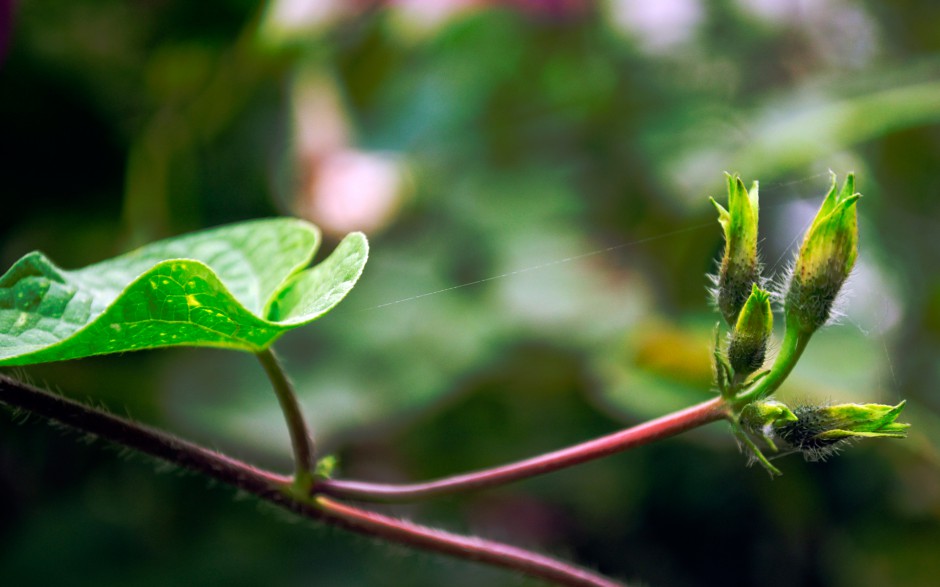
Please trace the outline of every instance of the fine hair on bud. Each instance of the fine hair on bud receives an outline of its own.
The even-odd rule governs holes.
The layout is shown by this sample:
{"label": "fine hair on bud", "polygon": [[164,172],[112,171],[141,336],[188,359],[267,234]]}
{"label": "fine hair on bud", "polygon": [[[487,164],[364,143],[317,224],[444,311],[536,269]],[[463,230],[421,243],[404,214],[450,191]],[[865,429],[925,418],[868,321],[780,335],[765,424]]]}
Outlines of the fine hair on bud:
{"label": "fine hair on bud", "polygon": [[791,270],[791,278],[785,298],[785,305],[789,311],[800,316],[804,327],[809,330],[815,330],[829,323],[840,315],[838,300],[845,297],[841,295],[843,282],[831,281],[824,281],[807,286],[803,281],[793,279]]}
{"label": "fine hair on bud", "polygon": [[831,456],[835,455],[852,440],[845,438],[837,439],[823,438],[819,436],[828,429],[824,418],[820,416],[818,406],[808,405],[800,405],[791,410],[797,419],[793,422],[786,423],[776,429],[776,434],[788,447],[801,453],[806,461],[824,461]]}

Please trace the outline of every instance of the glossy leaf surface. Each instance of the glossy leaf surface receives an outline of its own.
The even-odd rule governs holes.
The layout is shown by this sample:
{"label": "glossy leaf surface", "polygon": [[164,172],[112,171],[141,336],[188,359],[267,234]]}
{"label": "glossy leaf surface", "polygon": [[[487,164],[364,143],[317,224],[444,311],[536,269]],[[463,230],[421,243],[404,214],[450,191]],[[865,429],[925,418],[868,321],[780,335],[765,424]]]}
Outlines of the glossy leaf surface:
{"label": "glossy leaf surface", "polygon": [[156,242],[126,254],[74,271],[60,269],[39,251],[25,255],[0,278],[0,365],[23,365],[167,346],[207,346],[231,348],[254,352],[267,348],[284,332],[317,319],[341,301],[358,280],[368,256],[368,244],[361,232],[348,235],[322,264],[306,269],[321,241],[317,227],[300,220],[283,218],[246,222]]}

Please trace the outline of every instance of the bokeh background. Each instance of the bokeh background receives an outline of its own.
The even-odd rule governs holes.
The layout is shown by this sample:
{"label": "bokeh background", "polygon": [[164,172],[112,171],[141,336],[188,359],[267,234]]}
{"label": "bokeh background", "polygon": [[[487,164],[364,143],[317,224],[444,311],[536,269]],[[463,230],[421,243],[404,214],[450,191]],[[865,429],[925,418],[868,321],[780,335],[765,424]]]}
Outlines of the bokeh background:
{"label": "bokeh background", "polygon": [[[789,0],[518,0],[512,1],[170,0],[3,0],[0,11],[0,269],[38,248],[66,267],[82,266],[161,237],[238,220],[277,215],[299,215],[323,227],[326,253],[351,229],[368,232],[374,252],[360,284],[331,316],[278,342],[323,447],[339,455],[343,476],[380,480],[418,480],[514,460],[601,435],[710,396],[709,347],[715,320],[705,289],[722,241],[707,195],[724,201],[723,171],[761,180],[762,256],[770,272],[781,274],[835,172],[856,171],[861,193],[861,254],[840,323],[818,334],[782,394],[794,401],[909,401],[903,418],[914,424],[909,440],[863,443],[824,464],[782,458],[783,477],[772,481],[759,468],[748,468],[723,424],[588,465],[489,491],[385,509],[430,524],[501,539],[563,556],[638,585],[927,586],[940,576],[940,47],[940,3]],[[512,574],[415,552],[292,519],[197,477],[173,472],[31,419],[0,413],[0,566],[3,585],[122,585],[512,586],[537,584]],[[280,470],[290,470],[287,437],[262,371],[249,355],[212,350],[170,349],[33,367],[13,374]]]}

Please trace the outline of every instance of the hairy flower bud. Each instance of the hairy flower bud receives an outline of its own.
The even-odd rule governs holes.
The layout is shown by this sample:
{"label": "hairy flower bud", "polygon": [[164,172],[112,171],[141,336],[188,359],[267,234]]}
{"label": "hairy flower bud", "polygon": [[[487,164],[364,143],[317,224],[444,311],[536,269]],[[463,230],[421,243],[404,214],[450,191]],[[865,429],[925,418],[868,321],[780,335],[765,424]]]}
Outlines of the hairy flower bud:
{"label": "hairy flower bud", "polygon": [[858,230],[856,202],[862,196],[854,191],[855,185],[853,173],[848,175],[842,189],[838,190],[836,177],[833,173],[831,187],[804,239],[797,257],[785,302],[787,313],[798,321],[799,328],[804,332],[813,332],[829,319],[833,302],[855,264],[858,250]]}
{"label": "hairy flower bud", "polygon": [[821,460],[834,453],[847,441],[862,438],[906,438],[909,424],[895,422],[906,402],[902,402],[894,406],[875,404],[843,404],[828,406],[805,406],[793,410],[798,420],[778,426],[777,431],[780,438],[790,446],[801,451],[807,460]]}
{"label": "hairy flower bud", "polygon": [[768,342],[771,335],[773,324],[773,316],[770,301],[770,293],[753,284],[751,292],[739,314],[733,329],[728,350],[728,359],[736,375],[747,376],[761,367],[764,363]]}
{"label": "hairy flower bud", "polygon": [[752,290],[752,285],[760,281],[760,271],[757,252],[758,204],[758,182],[753,184],[749,194],[739,176],[726,174],[728,190],[728,210],[711,199],[719,214],[719,222],[723,229],[725,240],[724,251],[716,283],[716,295],[718,308],[729,325],[733,325]]}
{"label": "hairy flower bud", "polygon": [[780,402],[772,400],[755,402],[742,409],[740,423],[749,433],[761,436],[773,450],[777,450],[775,440],[781,444],[781,449],[801,451],[807,460],[821,460],[835,453],[848,441],[863,438],[905,438],[910,424],[895,422],[906,403],[902,401],[894,406],[879,404],[841,404],[826,406],[801,406],[792,410]]}

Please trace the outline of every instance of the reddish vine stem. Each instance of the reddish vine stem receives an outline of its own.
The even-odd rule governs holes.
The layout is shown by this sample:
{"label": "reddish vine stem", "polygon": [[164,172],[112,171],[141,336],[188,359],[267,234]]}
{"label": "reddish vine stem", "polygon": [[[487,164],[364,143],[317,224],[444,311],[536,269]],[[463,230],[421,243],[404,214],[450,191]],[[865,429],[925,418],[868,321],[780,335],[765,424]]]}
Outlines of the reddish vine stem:
{"label": "reddish vine stem", "polygon": [[728,417],[728,407],[722,398],[718,397],[696,405],[609,435],[567,448],[513,463],[427,482],[411,484],[386,484],[334,479],[320,481],[314,488],[315,493],[334,497],[386,503],[410,501],[496,486],[562,469],[600,458],[669,437],[699,426]]}
{"label": "reddish vine stem", "polygon": [[476,537],[461,536],[343,504],[323,496],[316,496],[315,502],[322,516],[345,528],[423,549],[509,569],[568,587],[622,587],[621,583],[590,571],[555,559],[513,546]]}
{"label": "reddish vine stem", "polygon": [[178,438],[166,433],[0,375],[0,403],[64,424],[81,432],[93,434],[116,444],[200,473],[237,488],[303,516],[362,534],[438,553],[509,569],[569,587],[616,587],[620,584],[606,577],[556,559],[510,545],[480,538],[463,536],[429,528],[343,504],[321,495],[309,500],[298,499],[291,489],[294,479],[270,472]]}
{"label": "reddish vine stem", "polygon": [[220,481],[259,496],[267,498],[270,493],[279,491],[279,487],[292,482],[290,477],[275,474],[152,428],[15,380],[0,374],[0,403],[64,424],[79,431],[93,434],[121,446],[131,448],[146,454],[206,475]]}

